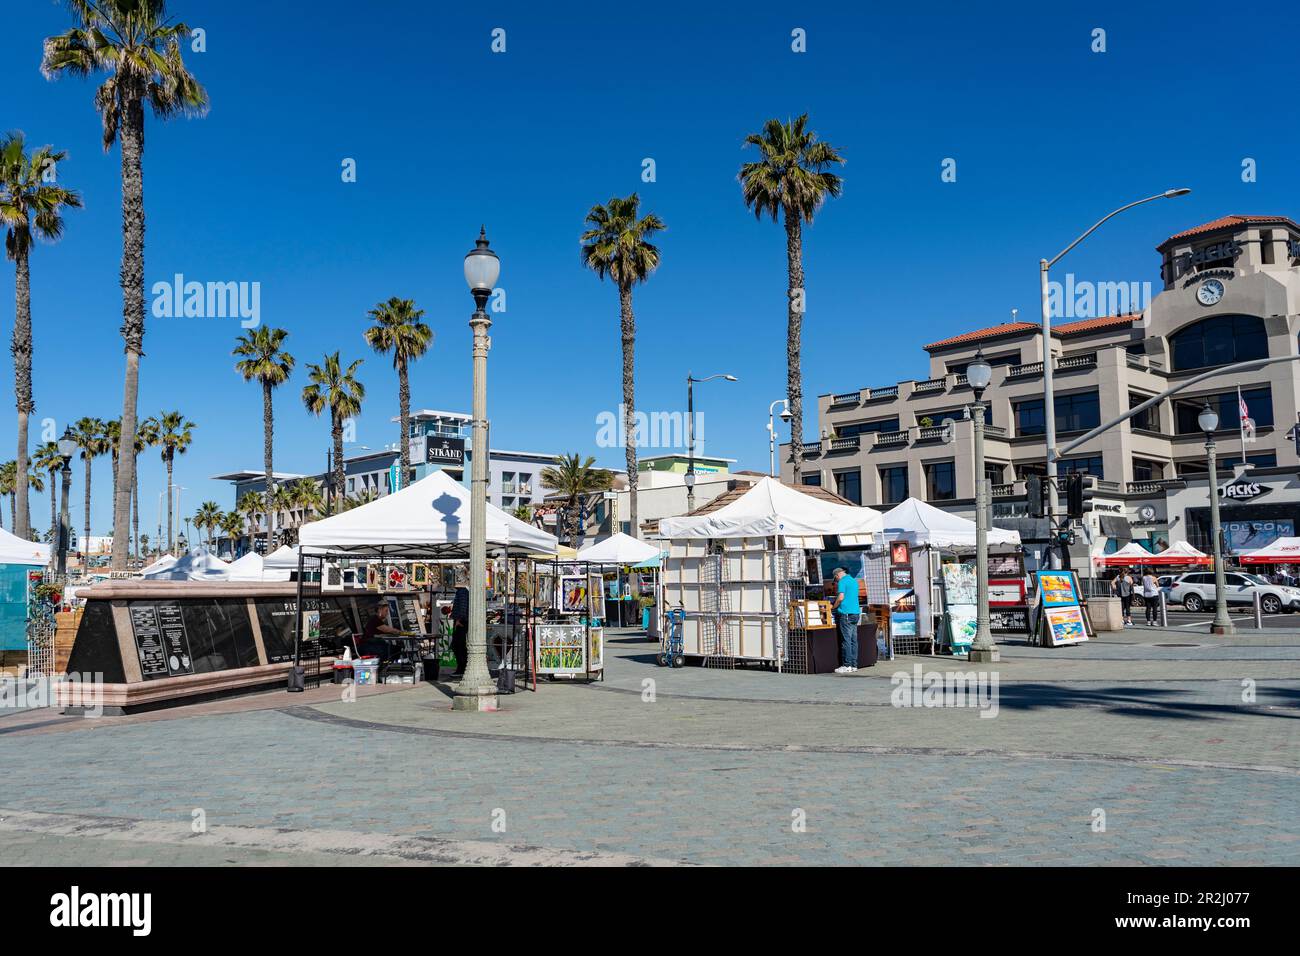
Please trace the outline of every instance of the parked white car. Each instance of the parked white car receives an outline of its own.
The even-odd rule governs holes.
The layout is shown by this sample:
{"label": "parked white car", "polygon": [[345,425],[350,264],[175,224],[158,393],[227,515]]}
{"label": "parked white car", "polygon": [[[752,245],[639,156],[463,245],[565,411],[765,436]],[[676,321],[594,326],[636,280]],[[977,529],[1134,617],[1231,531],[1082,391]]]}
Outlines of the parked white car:
{"label": "parked white car", "polygon": [[[1229,571],[1225,576],[1226,601],[1230,605],[1253,605],[1255,593],[1259,592],[1262,613],[1269,614],[1300,610],[1300,588],[1274,585],[1258,575]],[[1181,603],[1186,610],[1195,612],[1215,605],[1215,575],[1211,572],[1196,572],[1176,576],[1168,587],[1167,600],[1174,603]]]}

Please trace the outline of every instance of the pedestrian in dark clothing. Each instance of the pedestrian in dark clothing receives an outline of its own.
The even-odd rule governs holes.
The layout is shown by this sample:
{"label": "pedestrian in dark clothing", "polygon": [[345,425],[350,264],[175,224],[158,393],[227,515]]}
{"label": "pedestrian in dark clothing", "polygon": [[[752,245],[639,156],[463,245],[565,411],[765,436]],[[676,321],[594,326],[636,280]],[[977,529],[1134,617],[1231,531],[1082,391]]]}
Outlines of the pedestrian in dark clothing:
{"label": "pedestrian in dark clothing", "polygon": [[467,587],[456,587],[451,612],[453,624],[452,650],[457,662],[454,677],[463,676],[467,663],[467,640],[469,624],[469,612],[470,596]]}

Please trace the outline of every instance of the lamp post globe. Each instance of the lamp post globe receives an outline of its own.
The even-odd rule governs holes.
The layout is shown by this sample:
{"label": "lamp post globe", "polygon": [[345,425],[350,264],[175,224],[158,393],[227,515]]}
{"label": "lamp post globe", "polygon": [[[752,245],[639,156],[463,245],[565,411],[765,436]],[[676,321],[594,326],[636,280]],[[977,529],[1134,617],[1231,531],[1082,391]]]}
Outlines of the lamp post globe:
{"label": "lamp post globe", "polygon": [[496,253],[490,249],[484,226],[472,250],[464,258],[464,274],[476,306],[469,323],[473,333],[473,387],[471,449],[469,611],[467,654],[463,678],[454,690],[453,709],[467,711],[493,711],[497,709],[496,688],[487,666],[486,603],[486,510],[488,479],[487,396],[487,358],[490,345],[488,332],[492,324],[485,307],[499,275],[500,262]]}
{"label": "lamp post globe", "polygon": [[969,662],[991,663],[1000,661],[1000,653],[992,637],[988,595],[989,568],[987,542],[989,522],[988,505],[989,500],[988,483],[984,473],[985,467],[984,444],[985,406],[982,399],[985,390],[991,382],[992,368],[979,349],[966,371],[967,382],[971,386],[975,400],[970,409],[973,431],[976,525],[977,629],[968,654]]}
{"label": "lamp post globe", "polygon": [[1203,408],[1198,416],[1198,425],[1208,436],[1212,436],[1214,432],[1218,430],[1219,416],[1206,400]]}
{"label": "lamp post globe", "polygon": [[1212,552],[1214,567],[1215,591],[1215,615],[1210,629],[1212,634],[1233,634],[1234,627],[1228,615],[1226,599],[1226,581],[1222,549],[1219,498],[1217,479],[1216,445],[1214,434],[1219,424],[1219,416],[1207,400],[1198,416],[1198,425],[1206,433],[1207,467],[1207,484],[1210,500]]}
{"label": "lamp post globe", "polygon": [[992,374],[992,367],[983,356],[981,348],[977,353],[974,359],[968,366],[966,370],[967,381],[974,392],[977,402],[981,400],[983,392],[991,382]]}

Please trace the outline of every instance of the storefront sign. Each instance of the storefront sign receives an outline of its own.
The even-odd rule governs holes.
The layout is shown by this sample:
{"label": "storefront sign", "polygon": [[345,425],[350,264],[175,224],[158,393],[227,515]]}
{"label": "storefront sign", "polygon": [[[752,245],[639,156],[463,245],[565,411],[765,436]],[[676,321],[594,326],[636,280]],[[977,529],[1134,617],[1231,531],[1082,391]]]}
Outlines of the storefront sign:
{"label": "storefront sign", "polygon": [[426,450],[425,459],[426,463],[444,466],[463,467],[465,462],[465,439],[459,438],[428,436],[426,440]]}
{"label": "storefront sign", "polygon": [[1272,489],[1257,482],[1245,480],[1238,480],[1222,486],[1219,491],[1220,497],[1235,501],[1251,501],[1269,494]]}

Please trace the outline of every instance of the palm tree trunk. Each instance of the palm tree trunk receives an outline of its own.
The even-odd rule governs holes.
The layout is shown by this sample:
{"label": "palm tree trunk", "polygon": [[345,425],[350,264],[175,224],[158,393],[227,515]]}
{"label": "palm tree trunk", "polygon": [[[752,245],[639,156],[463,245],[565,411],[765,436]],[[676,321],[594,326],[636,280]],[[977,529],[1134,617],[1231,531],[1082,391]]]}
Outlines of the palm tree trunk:
{"label": "palm tree trunk", "polygon": [[84,517],[84,536],[80,550],[83,556],[82,567],[84,571],[88,566],[88,554],[91,524],[91,484],[93,455],[88,451],[83,454],[85,466]]}
{"label": "palm tree trunk", "polygon": [[334,497],[334,510],[335,514],[343,512],[342,503],[345,497],[344,486],[343,435],[342,420],[332,411],[332,428],[334,451],[335,492]]}
{"label": "palm tree trunk", "polygon": [[[16,491],[10,491],[9,498],[11,517],[11,527],[17,528],[16,515],[16,507],[17,496]],[[18,486],[15,483],[15,488]]]}
{"label": "palm tree trunk", "polygon": [[802,425],[801,332],[805,298],[803,291],[804,282],[801,251],[801,222],[798,213],[787,209],[784,214],[787,239],[788,282],[787,379],[788,400],[792,417],[790,423],[793,466],[793,482],[798,485],[801,479],[802,457]]}
{"label": "palm tree trunk", "polygon": [[269,381],[263,380],[264,450],[264,476],[265,480],[264,491],[266,498],[267,518],[266,553],[271,554],[273,542],[276,516],[272,501],[273,459],[273,410],[272,387]]}
{"label": "palm tree trunk", "polygon": [[30,537],[30,526],[27,485],[29,416],[34,408],[32,393],[32,337],[30,303],[30,281],[28,248],[19,248],[15,260],[15,284],[16,308],[12,344],[17,421],[17,432],[16,487],[22,493],[16,495],[16,512],[12,523],[17,536],[25,539]]}
{"label": "palm tree trunk", "polygon": [[133,526],[131,539],[133,543],[136,557],[140,557],[141,550],[139,540],[139,503],[138,470],[133,465],[132,512],[132,516]]}
{"label": "palm tree trunk", "polygon": [[400,449],[400,485],[405,488],[409,480],[411,464],[410,459],[409,436],[409,417],[410,397],[407,364],[405,358],[399,357],[398,364],[399,387]]}
{"label": "palm tree trunk", "polygon": [[[634,370],[634,356],[636,332],[630,284],[620,285],[621,336],[622,340],[622,372],[625,454],[629,485],[629,509],[630,533],[633,538],[639,537],[637,501],[638,494],[637,453],[637,439],[635,423]],[[612,531],[616,533],[621,529],[613,526]]]}
{"label": "palm tree trunk", "polygon": [[168,551],[172,549],[174,541],[173,534],[173,459],[170,447],[166,458],[167,488],[167,503],[166,507],[167,521],[167,533]]}
{"label": "palm tree trunk", "polygon": [[[144,235],[145,227],[142,162],[144,125],[143,106],[139,89],[127,90],[120,134],[122,184],[123,247],[121,271],[121,284],[123,295],[123,334],[126,356],[120,435],[121,448],[135,448],[140,359],[142,354],[145,324],[144,273]],[[129,541],[130,499],[135,479],[135,455],[127,454],[119,457],[114,514],[114,542]],[[127,547],[113,547],[112,566],[113,570],[126,570]]]}

